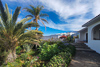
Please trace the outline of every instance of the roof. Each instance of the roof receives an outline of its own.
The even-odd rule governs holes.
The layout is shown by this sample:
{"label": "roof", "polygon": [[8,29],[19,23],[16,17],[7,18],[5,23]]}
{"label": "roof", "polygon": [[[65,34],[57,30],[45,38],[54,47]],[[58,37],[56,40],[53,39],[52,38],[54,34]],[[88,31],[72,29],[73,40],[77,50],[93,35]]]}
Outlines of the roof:
{"label": "roof", "polygon": [[78,31],[79,32],[86,31],[87,29],[88,28],[84,28]]}
{"label": "roof", "polygon": [[96,22],[100,21],[100,13],[99,15],[95,17],[83,25],[81,26],[84,27],[88,27],[90,25],[95,23]]}
{"label": "roof", "polygon": [[67,36],[63,35],[59,38],[67,38]]}

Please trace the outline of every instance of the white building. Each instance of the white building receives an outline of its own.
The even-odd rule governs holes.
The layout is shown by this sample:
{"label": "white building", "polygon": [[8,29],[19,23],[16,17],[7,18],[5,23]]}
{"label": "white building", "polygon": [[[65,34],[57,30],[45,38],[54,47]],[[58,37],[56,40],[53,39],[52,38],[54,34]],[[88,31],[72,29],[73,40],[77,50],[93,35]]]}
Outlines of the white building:
{"label": "white building", "polygon": [[51,40],[51,39],[55,40],[59,40],[59,38],[63,35],[67,36],[68,35],[72,35],[76,33],[70,32],[67,33],[60,33],[53,35],[47,36],[43,36],[42,39],[45,40]]}
{"label": "white building", "polygon": [[88,22],[81,26],[84,27],[85,27],[85,28],[79,31],[79,40],[85,42],[86,42],[87,45],[92,49],[99,53],[100,53],[100,15],[96,16],[96,17],[92,19]]}

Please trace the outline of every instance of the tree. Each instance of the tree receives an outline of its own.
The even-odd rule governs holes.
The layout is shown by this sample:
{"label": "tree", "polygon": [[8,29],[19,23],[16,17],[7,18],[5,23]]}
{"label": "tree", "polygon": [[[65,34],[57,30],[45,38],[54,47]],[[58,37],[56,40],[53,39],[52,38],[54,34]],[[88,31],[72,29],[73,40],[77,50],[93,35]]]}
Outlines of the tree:
{"label": "tree", "polygon": [[[43,23],[42,24],[45,26],[45,29],[46,29],[46,26],[45,26],[44,22],[48,23],[48,21],[45,19],[43,17],[49,16],[47,14],[40,13],[42,9],[43,10],[44,7],[43,6],[38,6],[36,8],[34,6],[30,5],[31,9],[28,8],[24,8],[26,11],[29,12],[31,15],[28,15],[26,17],[32,17],[32,18],[35,17],[33,20],[33,21],[35,21],[36,23],[38,23],[38,20]],[[38,30],[38,27],[36,26],[36,30]],[[43,22],[44,21],[44,22]]]}
{"label": "tree", "polygon": [[35,23],[31,22],[27,23],[25,22],[33,18],[30,17],[26,18],[25,18],[20,21],[21,22],[16,22],[18,18],[18,16],[20,13],[20,11],[21,7],[17,7],[13,15],[12,14],[11,12],[10,14],[7,4],[5,4],[5,10],[2,4],[1,0],[0,1],[0,10],[1,14],[0,23],[0,46],[3,46],[5,48],[8,53],[9,51],[9,53],[6,58],[7,58],[6,61],[9,62],[7,61],[11,62],[15,60],[17,56],[16,55],[16,51],[15,47],[19,45],[22,45],[26,43],[30,44],[28,43],[33,44],[37,44],[34,40],[36,39],[36,35],[38,34],[42,34],[40,35],[44,34],[40,31],[38,31],[34,32],[33,30],[29,31],[24,31],[27,29],[25,28],[39,26],[38,24],[34,22]]}

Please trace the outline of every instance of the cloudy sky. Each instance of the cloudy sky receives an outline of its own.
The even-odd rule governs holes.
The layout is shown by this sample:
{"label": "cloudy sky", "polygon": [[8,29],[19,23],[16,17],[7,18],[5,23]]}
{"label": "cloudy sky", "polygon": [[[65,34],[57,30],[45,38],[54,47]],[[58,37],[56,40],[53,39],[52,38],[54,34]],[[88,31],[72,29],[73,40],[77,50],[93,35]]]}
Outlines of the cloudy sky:
{"label": "cloudy sky", "polygon": [[[21,12],[21,14],[19,16],[18,21],[19,21],[24,18],[26,18],[24,17],[30,13],[25,12],[27,11],[22,10],[25,7],[29,7],[29,5],[32,5],[36,7],[38,5],[43,5],[44,7],[44,11],[43,9],[42,13],[46,13],[50,16],[46,18],[49,23],[50,24],[46,24],[47,27],[45,31],[45,27],[39,22],[40,26],[39,30],[43,31],[44,35],[49,35],[58,33],[62,33],[72,31],[77,31],[83,28],[81,26],[85,23],[89,21],[91,19],[99,14],[100,14],[100,0],[0,0],[3,2],[3,6],[6,2],[8,5],[9,9],[12,9],[14,13],[14,9],[15,10],[17,6],[21,6],[22,7]],[[33,27],[32,29],[34,29]]]}

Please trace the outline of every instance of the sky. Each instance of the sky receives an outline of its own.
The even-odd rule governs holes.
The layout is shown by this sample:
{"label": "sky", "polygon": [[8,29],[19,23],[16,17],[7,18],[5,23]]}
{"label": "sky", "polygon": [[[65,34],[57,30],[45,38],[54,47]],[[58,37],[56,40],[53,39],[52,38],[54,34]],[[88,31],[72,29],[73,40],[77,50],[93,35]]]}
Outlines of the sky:
{"label": "sky", "polygon": [[[19,12],[21,12],[17,20],[18,21],[19,21],[24,18],[25,18],[26,15],[29,15],[29,13],[24,10],[22,10],[23,8],[28,7],[30,8],[29,5],[33,5],[35,8],[37,5],[41,5],[44,6],[44,10],[43,8],[42,13],[46,13],[50,16],[49,17],[45,17],[45,18],[49,23],[50,24],[45,23],[46,27],[46,31],[45,28],[41,22],[39,22],[40,25],[39,30],[43,32],[44,34],[42,35],[46,36],[59,33],[63,33],[73,31],[80,31],[78,30],[82,29],[82,25],[89,21],[89,20],[93,18],[99,14],[100,14],[100,0],[1,0],[4,6],[6,2],[7,3],[10,11],[12,8],[12,12],[14,12],[14,10],[15,10],[17,6],[21,6],[21,11]],[[33,30],[36,28],[32,28]]]}

